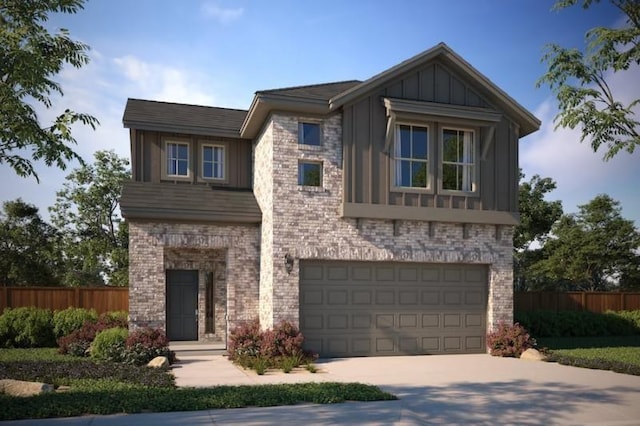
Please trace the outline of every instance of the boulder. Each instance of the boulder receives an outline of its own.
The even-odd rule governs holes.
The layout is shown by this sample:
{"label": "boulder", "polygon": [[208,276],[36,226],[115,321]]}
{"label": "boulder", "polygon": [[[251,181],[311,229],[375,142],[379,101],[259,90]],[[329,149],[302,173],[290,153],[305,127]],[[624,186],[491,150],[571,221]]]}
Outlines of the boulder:
{"label": "boulder", "polygon": [[159,368],[168,367],[169,365],[169,361],[167,357],[162,356],[158,356],[151,360],[147,365],[149,367],[155,368]]}
{"label": "boulder", "polygon": [[526,360],[537,361],[545,361],[547,357],[539,351],[535,349],[531,348],[525,351],[521,354],[520,359]]}
{"label": "boulder", "polygon": [[0,393],[12,396],[26,397],[54,391],[54,385],[38,382],[33,382],[9,379],[2,379],[0,382]]}

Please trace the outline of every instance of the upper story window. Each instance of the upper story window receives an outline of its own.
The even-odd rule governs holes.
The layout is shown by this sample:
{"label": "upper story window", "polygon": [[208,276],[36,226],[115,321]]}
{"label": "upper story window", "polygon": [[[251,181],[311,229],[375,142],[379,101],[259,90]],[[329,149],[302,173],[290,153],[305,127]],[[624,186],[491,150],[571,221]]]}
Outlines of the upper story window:
{"label": "upper story window", "polygon": [[394,153],[395,176],[394,181],[396,187],[420,188],[425,189],[430,188],[429,175],[429,157],[428,159],[429,146],[428,127],[400,124],[396,126],[396,133]]}
{"label": "upper story window", "polygon": [[201,174],[203,179],[211,179],[224,180],[225,178],[226,161],[225,152],[225,146],[221,145],[207,144],[202,144],[202,154],[201,152],[202,163]]}
{"label": "upper story window", "polygon": [[444,127],[442,131],[442,189],[453,191],[472,192],[476,192],[476,150],[474,132],[470,130],[448,128]]}
{"label": "upper story window", "polygon": [[308,161],[299,161],[298,166],[298,185],[307,186],[314,186],[318,187],[322,186],[322,163],[318,162]]}
{"label": "upper story window", "polygon": [[165,173],[167,177],[189,177],[189,144],[184,142],[166,141],[165,146],[166,166]]}
{"label": "upper story window", "polygon": [[320,146],[321,144],[321,128],[320,123],[306,122],[299,122],[298,127],[298,143],[303,145]]}

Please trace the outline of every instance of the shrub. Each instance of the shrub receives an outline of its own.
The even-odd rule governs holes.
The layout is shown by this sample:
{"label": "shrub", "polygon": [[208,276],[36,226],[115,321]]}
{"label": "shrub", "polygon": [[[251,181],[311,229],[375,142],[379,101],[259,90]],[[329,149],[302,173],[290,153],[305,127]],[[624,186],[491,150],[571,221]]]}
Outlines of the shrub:
{"label": "shrub", "polygon": [[107,313],[101,315],[95,323],[91,322],[87,322],[79,329],[66,336],[64,336],[58,340],[59,352],[63,354],[69,354],[77,356],[87,356],[91,344],[99,332],[106,329],[119,327],[122,328],[127,328],[127,320],[120,315],[113,316]]}
{"label": "shrub", "polygon": [[260,328],[259,320],[256,319],[236,327],[235,329],[231,331],[228,344],[228,352],[230,360],[239,360],[247,356],[254,357],[259,356],[262,342],[262,335]]}
{"label": "shrub", "polygon": [[587,311],[536,311],[517,314],[516,320],[529,330],[531,334],[540,337],[583,337],[629,335],[640,334],[640,311],[629,311],[598,313]]}
{"label": "shrub", "polygon": [[69,307],[69,308],[63,310],[57,311],[53,314],[53,329],[56,339],[70,334],[74,331],[81,328],[86,322],[96,322],[98,318],[97,312],[93,309],[90,310],[82,308]]}
{"label": "shrub", "polygon": [[536,344],[535,340],[530,336],[526,329],[517,323],[510,325],[500,323],[497,329],[487,334],[487,342],[491,355],[505,357],[518,357],[527,349],[534,347]]}
{"label": "shrub", "polygon": [[271,330],[265,331],[262,335],[260,353],[268,358],[294,357],[303,354],[302,344],[304,339],[299,330],[289,322],[283,321]]}
{"label": "shrub", "polygon": [[128,329],[119,327],[118,327],[101,330],[96,336],[90,347],[90,353],[92,358],[116,362],[120,362],[124,359],[125,353],[125,342],[128,336]]}
{"label": "shrub", "polygon": [[161,329],[143,328],[138,328],[132,332],[126,340],[123,361],[131,364],[142,365],[147,363],[157,356],[164,356],[168,358],[171,363],[175,361],[174,357],[168,346],[168,340],[165,334]]}
{"label": "shrub", "polygon": [[50,310],[33,307],[21,307],[16,309],[6,308],[0,318],[0,346],[7,348],[51,347],[55,345],[52,322],[52,314]]}

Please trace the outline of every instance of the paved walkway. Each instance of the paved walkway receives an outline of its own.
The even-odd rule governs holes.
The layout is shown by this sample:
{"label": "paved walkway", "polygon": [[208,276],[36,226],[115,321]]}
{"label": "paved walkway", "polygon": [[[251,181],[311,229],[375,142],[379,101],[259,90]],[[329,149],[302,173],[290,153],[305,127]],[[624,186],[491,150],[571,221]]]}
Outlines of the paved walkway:
{"label": "paved walkway", "polygon": [[319,381],[362,382],[376,385],[400,397],[398,401],[320,405],[307,404],[286,407],[254,408],[190,412],[100,416],[90,416],[78,418],[7,422],[1,425],[34,425],[115,426],[152,424],[156,426],[171,425],[269,425],[292,424],[330,425],[343,424],[392,425],[512,424],[527,425],[640,425],[640,377],[559,365],[477,355],[390,357],[335,359],[318,362],[319,372],[272,373],[261,376],[237,368],[223,356],[185,357],[174,368],[178,386],[201,386],[279,383]]}

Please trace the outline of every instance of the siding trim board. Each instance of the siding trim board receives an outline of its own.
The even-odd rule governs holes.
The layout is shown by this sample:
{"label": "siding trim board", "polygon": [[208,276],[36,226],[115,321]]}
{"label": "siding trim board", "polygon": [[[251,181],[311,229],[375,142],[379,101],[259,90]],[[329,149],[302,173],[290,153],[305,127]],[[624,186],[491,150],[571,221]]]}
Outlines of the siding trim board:
{"label": "siding trim board", "polygon": [[465,106],[444,104],[432,102],[419,101],[384,97],[382,100],[387,110],[387,114],[394,112],[417,114],[428,119],[434,116],[438,119],[444,118],[451,119],[480,122],[485,122],[489,125],[500,122],[503,114],[483,108]]}
{"label": "siding trim board", "polygon": [[396,219],[458,223],[492,224],[501,225],[519,225],[519,213],[503,211],[473,210],[461,208],[423,207],[373,204],[352,203],[346,202],[341,206],[340,213],[341,217],[346,218],[391,219]]}

